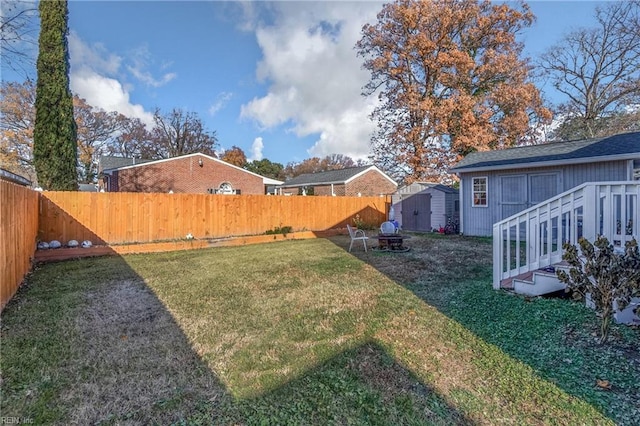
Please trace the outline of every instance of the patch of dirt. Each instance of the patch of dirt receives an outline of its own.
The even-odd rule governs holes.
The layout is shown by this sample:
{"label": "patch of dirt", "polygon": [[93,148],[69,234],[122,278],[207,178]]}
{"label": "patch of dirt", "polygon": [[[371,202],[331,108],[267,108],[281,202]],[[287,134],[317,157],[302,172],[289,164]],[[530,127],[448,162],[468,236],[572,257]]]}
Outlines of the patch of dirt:
{"label": "patch of dirt", "polygon": [[189,342],[169,313],[151,291],[140,281],[125,280],[109,283],[100,291],[87,293],[86,307],[76,319],[76,325],[80,338],[75,344],[75,351],[78,362],[68,366],[68,377],[76,380],[63,397],[75,410],[71,415],[70,422],[80,424],[92,424],[104,422],[114,422],[118,424],[141,424],[174,422],[193,413],[198,403],[219,400],[225,395],[225,389],[192,350]]}
{"label": "patch of dirt", "polygon": [[[379,252],[372,250],[366,252],[360,247],[353,247],[351,254],[363,260],[398,283],[422,287],[426,290],[432,289],[442,289],[448,284],[455,284],[469,278],[477,279],[480,271],[489,271],[492,260],[492,245],[481,239],[452,235],[447,236],[411,234],[411,238],[406,241],[406,246],[410,247],[410,251],[405,253]],[[349,244],[349,236],[336,236],[329,239],[337,245],[348,248]],[[369,247],[377,245],[373,232],[370,238]]]}

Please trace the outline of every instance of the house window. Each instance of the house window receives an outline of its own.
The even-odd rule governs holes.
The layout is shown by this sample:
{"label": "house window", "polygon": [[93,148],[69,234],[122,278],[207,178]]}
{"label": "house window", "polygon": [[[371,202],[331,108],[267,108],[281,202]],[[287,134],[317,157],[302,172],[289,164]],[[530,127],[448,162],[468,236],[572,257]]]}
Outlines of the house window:
{"label": "house window", "polygon": [[476,177],[472,179],[472,205],[475,207],[484,207],[488,206],[487,189],[487,177]]}
{"label": "house window", "polygon": [[233,194],[234,192],[233,188],[231,184],[227,182],[220,184],[220,186],[218,192],[220,194]]}

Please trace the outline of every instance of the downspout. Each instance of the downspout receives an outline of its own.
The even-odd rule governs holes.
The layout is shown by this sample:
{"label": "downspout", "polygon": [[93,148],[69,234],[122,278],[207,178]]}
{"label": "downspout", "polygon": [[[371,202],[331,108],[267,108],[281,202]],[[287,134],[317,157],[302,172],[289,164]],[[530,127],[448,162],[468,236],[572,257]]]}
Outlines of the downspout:
{"label": "downspout", "polygon": [[459,189],[459,233],[463,235],[464,235],[464,207],[465,203],[463,202],[464,196],[463,180],[460,176],[460,173],[456,173],[459,179],[460,184]]}
{"label": "downspout", "polygon": [[629,160],[627,161],[627,165],[628,175],[627,180],[630,181],[634,180],[634,160]]}

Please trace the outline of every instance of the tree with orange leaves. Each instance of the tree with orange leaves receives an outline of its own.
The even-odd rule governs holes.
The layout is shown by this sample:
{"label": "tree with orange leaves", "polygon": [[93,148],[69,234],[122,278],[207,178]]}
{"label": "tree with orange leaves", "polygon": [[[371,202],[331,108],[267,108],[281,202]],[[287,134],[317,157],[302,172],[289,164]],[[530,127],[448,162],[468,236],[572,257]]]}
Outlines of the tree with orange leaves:
{"label": "tree with orange leaves", "polygon": [[36,174],[33,165],[33,128],[35,120],[35,82],[27,79],[24,83],[4,82],[0,83],[0,111],[2,111],[2,120],[0,120],[0,167],[26,177],[32,181],[36,182]]}
{"label": "tree with orange leaves", "polygon": [[[36,87],[35,82],[27,79],[24,83],[10,82],[1,82],[0,87],[0,110],[4,114],[0,123],[0,167],[24,176],[35,183],[37,179],[33,159],[33,137],[35,118],[35,107]],[[138,136],[136,123],[144,129],[142,124],[115,112],[107,112],[89,105],[86,100],[73,96],[74,118],[77,127],[76,138],[77,142],[79,181],[90,183],[96,178],[98,157],[104,154],[123,154],[118,150],[114,150],[114,147],[120,148],[123,140],[130,140]]]}
{"label": "tree with orange leaves", "polygon": [[550,120],[552,114],[543,106],[538,89],[529,80],[529,61],[520,58],[522,45],[516,41],[516,35],[533,22],[534,16],[524,2],[518,10],[506,4],[472,0],[397,0],[384,5],[375,24],[368,24],[363,27],[362,36],[356,46],[359,56],[364,57],[364,67],[371,72],[371,79],[364,89],[364,96],[377,95],[380,102],[371,116],[379,125],[371,140],[374,162],[395,178],[410,182],[418,180],[446,180],[449,166],[472,151],[498,149],[515,145],[529,134],[534,122]]}
{"label": "tree with orange leaves", "polygon": [[247,159],[246,155],[243,150],[239,147],[234,145],[229,149],[224,151],[221,156],[221,160],[239,167],[244,168],[247,163]]}

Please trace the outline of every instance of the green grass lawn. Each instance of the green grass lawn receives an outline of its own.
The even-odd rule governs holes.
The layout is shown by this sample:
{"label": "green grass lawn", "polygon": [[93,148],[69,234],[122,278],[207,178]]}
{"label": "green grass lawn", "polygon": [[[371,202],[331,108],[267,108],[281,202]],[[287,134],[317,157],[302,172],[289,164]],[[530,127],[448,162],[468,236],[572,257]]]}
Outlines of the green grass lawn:
{"label": "green grass lawn", "polygon": [[[593,334],[599,328],[593,313],[579,304],[565,300],[520,297],[491,290],[491,242],[485,239],[414,235],[410,253],[346,252],[348,237],[284,242],[250,246],[67,261],[38,267],[2,313],[1,384],[1,415],[33,420],[34,424],[378,424],[382,425],[421,424],[637,424],[640,413],[640,330],[614,325],[609,346],[599,346]],[[597,380],[608,380],[611,389],[597,387]]]}

